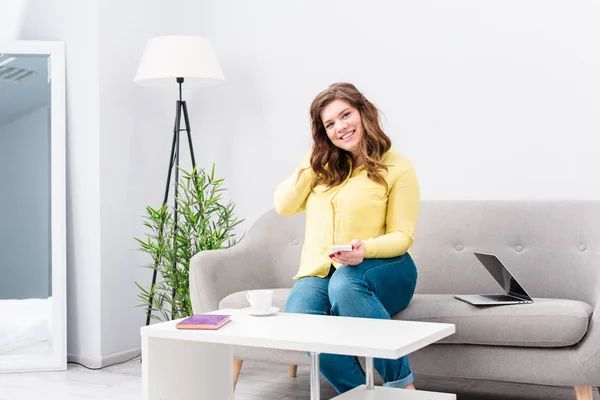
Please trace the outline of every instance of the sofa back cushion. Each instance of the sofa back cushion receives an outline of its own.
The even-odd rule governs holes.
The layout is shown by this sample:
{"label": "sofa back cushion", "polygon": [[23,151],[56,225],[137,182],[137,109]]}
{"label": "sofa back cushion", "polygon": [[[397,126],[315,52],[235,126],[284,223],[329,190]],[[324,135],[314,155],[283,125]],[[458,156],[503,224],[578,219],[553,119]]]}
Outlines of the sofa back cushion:
{"label": "sofa back cushion", "polygon": [[600,290],[600,252],[600,202],[586,201],[424,201],[421,206],[414,244],[410,251],[415,261],[419,274],[416,293],[443,294],[457,294],[500,293],[502,289],[472,253],[477,252],[496,254],[531,296],[564,299],[581,300],[595,306]]}
{"label": "sofa back cushion", "polygon": [[[510,270],[531,296],[580,300],[595,305],[600,293],[600,202],[594,201],[422,201],[414,242],[410,252],[416,263],[419,275],[416,292],[427,294],[459,294],[498,293],[502,290],[472,253],[476,251],[495,254]],[[270,258],[276,265],[276,281],[280,287],[291,287],[293,277],[297,270],[304,237],[304,213],[291,217],[281,216],[271,209],[255,223],[249,234],[257,234],[269,243]]]}

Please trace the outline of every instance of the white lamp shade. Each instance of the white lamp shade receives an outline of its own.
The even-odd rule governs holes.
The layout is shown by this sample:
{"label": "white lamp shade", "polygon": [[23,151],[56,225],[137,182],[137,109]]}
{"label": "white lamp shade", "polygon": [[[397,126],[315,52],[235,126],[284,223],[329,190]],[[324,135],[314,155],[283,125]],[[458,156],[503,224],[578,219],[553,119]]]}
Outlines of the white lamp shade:
{"label": "white lamp shade", "polygon": [[204,38],[195,36],[162,36],[149,39],[133,82],[141,86],[157,88],[179,88],[176,78],[180,77],[184,78],[183,88],[190,89],[217,86],[225,82],[225,78],[212,45],[210,41]]}

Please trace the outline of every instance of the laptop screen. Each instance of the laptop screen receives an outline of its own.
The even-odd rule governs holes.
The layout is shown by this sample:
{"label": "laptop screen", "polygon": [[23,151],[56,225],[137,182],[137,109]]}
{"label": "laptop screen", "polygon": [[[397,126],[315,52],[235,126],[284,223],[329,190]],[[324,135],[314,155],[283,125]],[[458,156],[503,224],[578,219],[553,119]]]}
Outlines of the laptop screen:
{"label": "laptop screen", "polygon": [[511,274],[508,270],[495,255],[475,253],[475,255],[485,267],[496,281],[501,285],[507,294],[530,299],[530,297],[527,293]]}

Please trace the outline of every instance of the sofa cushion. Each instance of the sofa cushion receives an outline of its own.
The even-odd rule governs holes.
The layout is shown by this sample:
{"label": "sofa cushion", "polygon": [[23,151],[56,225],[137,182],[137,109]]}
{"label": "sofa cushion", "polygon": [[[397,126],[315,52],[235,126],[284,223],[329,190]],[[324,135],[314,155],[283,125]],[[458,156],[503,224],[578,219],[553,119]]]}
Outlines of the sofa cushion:
{"label": "sofa cushion", "polygon": [[573,345],[579,342],[586,333],[593,308],[586,303],[580,301],[557,299],[535,298],[533,303],[527,304],[492,306],[474,306],[456,299],[451,295],[416,294],[407,308],[392,317],[398,319],[428,322],[453,323],[456,325],[456,333],[444,339],[441,343],[490,345],[532,347],[561,347]]}
{"label": "sofa cushion", "polygon": [[[429,322],[452,323],[456,325],[456,333],[440,341],[439,343],[490,345],[528,347],[561,347],[574,345],[580,341],[587,331],[589,319],[593,311],[592,306],[580,301],[556,299],[534,298],[534,303],[526,304],[478,307],[458,300],[451,295],[415,294],[409,306],[398,314],[394,315],[392,319]],[[231,294],[221,300],[219,308],[230,308],[239,309],[249,306],[246,297],[246,291]],[[283,312],[290,289],[274,289],[273,305],[280,308]]]}

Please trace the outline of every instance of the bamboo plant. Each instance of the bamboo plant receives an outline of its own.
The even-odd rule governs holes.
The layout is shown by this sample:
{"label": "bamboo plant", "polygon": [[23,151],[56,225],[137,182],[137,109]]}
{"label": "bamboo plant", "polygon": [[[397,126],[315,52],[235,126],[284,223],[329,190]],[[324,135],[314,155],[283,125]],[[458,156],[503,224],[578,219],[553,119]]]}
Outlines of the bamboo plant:
{"label": "bamboo plant", "polygon": [[235,204],[231,201],[224,204],[223,195],[223,179],[215,179],[215,168],[214,163],[211,172],[207,173],[202,169],[193,169],[190,173],[180,168],[181,176],[177,185],[172,206],[166,203],[157,209],[147,206],[143,224],[148,230],[146,238],[134,238],[140,246],[139,250],[148,254],[151,260],[144,266],[157,271],[157,279],[154,285],[144,286],[135,281],[139,293],[140,307],[145,307],[151,318],[161,321],[171,320],[192,315],[192,309],[189,290],[189,266],[191,257],[201,251],[224,249],[235,245],[238,241],[236,237],[235,229],[242,221],[234,213]]}

